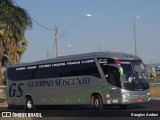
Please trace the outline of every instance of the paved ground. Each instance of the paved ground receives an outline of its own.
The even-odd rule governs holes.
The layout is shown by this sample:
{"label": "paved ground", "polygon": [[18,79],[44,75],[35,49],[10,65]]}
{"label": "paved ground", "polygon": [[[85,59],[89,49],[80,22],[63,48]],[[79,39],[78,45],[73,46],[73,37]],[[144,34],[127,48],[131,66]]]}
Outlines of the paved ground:
{"label": "paved ground", "polygon": [[[0,120],[76,120],[107,120],[105,119],[112,120],[142,120],[140,119],[147,120],[159,120],[160,118],[160,101],[158,100],[151,100],[149,103],[139,104],[134,105],[130,106],[125,110],[120,109],[118,106],[105,106],[103,110],[101,111],[95,111],[90,109],[90,106],[61,106],[57,108],[57,106],[55,109],[51,108],[42,108],[31,112],[35,112],[42,113],[43,118],[3,118],[1,117],[2,112],[13,112],[23,113],[27,112],[22,109],[18,110],[8,110],[7,107],[1,107],[5,105],[2,105],[0,108]],[[145,114],[147,113],[152,114],[150,113],[157,114],[158,114],[159,117],[128,117],[132,114],[138,115],[141,114]],[[4,102],[5,104],[5,99],[3,99],[1,98],[2,101],[0,101],[2,103]],[[155,84],[154,82],[151,83]],[[45,117],[43,116],[47,116],[48,117]],[[1,96],[3,97],[2,94]]]}
{"label": "paved ground", "polygon": [[[158,114],[159,117],[143,117],[144,120],[145,119],[149,120],[156,119],[160,119],[160,101],[155,100],[151,100],[149,103],[139,104],[130,106],[125,110],[120,109],[118,106],[106,106],[105,105],[104,110],[100,111],[91,110],[89,106],[61,106],[58,108],[56,108],[56,110],[52,108],[42,108],[35,111],[31,111],[31,112],[42,113],[42,115],[43,117],[48,116],[50,116],[44,120],[52,120],[49,117],[53,117],[54,117],[54,120],[71,120],[90,119],[95,120],[104,119],[107,117],[113,117],[109,119],[111,120],[120,120],[122,116],[123,118],[123,120],[127,120],[127,118],[131,116],[131,114],[135,115],[139,115],[141,114],[143,116],[143,114]],[[1,117],[1,113],[5,111],[8,112],[13,112],[24,113],[27,111],[21,110],[9,110],[5,107],[1,107],[0,110],[0,115]],[[4,118],[0,118],[0,120],[19,120],[19,117],[18,119],[14,118],[15,119]],[[131,120],[136,120],[142,118],[142,117],[132,117]],[[27,118],[27,120],[39,120],[36,118]],[[26,120],[26,118],[20,118],[23,120],[23,119]],[[39,119],[42,120],[45,118],[43,118]]]}

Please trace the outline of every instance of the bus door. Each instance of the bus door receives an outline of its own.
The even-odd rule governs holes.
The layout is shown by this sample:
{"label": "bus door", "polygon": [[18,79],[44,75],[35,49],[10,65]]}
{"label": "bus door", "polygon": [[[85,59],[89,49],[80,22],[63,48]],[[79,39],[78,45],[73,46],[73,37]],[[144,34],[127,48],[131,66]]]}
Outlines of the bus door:
{"label": "bus door", "polygon": [[119,68],[115,65],[101,64],[101,66],[103,70],[104,74],[106,78],[106,80],[109,84],[108,85],[108,92],[106,96],[107,100],[107,104],[118,104],[120,101],[120,96],[121,98],[120,93],[120,85],[121,87],[120,80],[120,75]]}

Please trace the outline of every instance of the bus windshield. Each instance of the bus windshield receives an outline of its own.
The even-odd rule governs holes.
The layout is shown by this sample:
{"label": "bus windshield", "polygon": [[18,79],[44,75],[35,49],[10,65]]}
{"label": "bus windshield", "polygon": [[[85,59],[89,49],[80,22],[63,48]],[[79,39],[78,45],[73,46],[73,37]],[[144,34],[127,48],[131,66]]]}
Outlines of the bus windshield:
{"label": "bus windshield", "polygon": [[147,80],[147,75],[146,73],[144,63],[143,65],[142,61],[121,61],[121,64],[120,64],[123,70],[123,75],[121,77],[121,84],[123,89],[132,90],[132,91],[147,90],[149,88],[149,84]]}

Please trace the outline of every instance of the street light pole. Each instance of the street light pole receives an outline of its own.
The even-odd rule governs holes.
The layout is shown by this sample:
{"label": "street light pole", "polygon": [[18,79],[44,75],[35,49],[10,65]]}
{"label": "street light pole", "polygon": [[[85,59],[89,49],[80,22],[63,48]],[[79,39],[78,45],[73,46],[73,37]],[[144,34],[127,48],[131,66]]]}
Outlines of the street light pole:
{"label": "street light pole", "polygon": [[134,35],[134,45],[135,51],[135,55],[137,55],[137,50],[136,37],[136,27],[135,23],[136,19],[140,18],[140,16],[138,16],[133,19],[133,23]]}
{"label": "street light pole", "polygon": [[[58,50],[58,52],[59,54],[61,50],[62,51],[65,47],[69,47],[73,46],[69,44],[62,47],[62,48]],[[57,55],[60,56],[60,54]]]}
{"label": "street light pole", "polygon": [[55,24],[54,35],[55,44],[56,54],[56,59],[58,56],[58,39],[60,39],[63,35],[64,37],[64,34],[68,32],[73,26],[79,22],[82,18],[86,17],[90,17],[93,15],[89,14],[87,14],[82,16],[74,22],[65,32],[58,37],[57,33],[58,35],[58,28]]}
{"label": "street light pole", "polygon": [[70,27],[59,36],[59,39],[61,39],[61,37],[62,37],[74,27],[72,26],[75,26],[79,21],[85,17],[91,17],[92,15],[93,14],[88,14],[90,13],[86,14],[77,19],[74,23],[70,25]]}
{"label": "street light pole", "polygon": [[103,42],[100,41],[99,44],[99,53],[101,50],[101,45],[103,45]]}
{"label": "street light pole", "polygon": [[133,21],[134,34],[134,43],[135,55],[137,55],[137,51],[136,42],[136,37],[135,24],[135,17]]}
{"label": "street light pole", "polygon": [[57,35],[58,31],[58,28],[55,24],[55,31],[54,29],[55,35],[54,36],[55,40],[55,44],[56,54],[56,59],[58,56],[58,41],[57,37],[58,39]]}

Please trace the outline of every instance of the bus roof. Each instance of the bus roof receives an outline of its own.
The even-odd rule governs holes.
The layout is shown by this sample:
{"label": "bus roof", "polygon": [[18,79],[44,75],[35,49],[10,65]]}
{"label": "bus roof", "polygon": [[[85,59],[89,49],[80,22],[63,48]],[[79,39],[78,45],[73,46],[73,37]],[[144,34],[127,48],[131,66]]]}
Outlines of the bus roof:
{"label": "bus roof", "polygon": [[87,59],[96,57],[109,58],[121,60],[142,60],[139,57],[131,54],[120,52],[112,52],[106,51],[108,52],[97,52],[87,53],[81,54],[71,55],[65,56],[61,56],[57,58],[54,58],[42,60],[33,62],[26,63],[22,63],[14,65],[9,66],[9,68],[11,67],[15,67],[26,66],[31,65],[42,64],[56,62],[61,62],[71,60]]}

